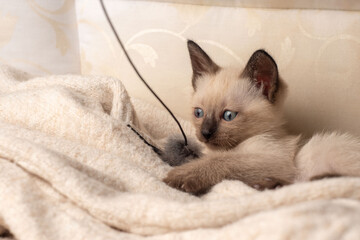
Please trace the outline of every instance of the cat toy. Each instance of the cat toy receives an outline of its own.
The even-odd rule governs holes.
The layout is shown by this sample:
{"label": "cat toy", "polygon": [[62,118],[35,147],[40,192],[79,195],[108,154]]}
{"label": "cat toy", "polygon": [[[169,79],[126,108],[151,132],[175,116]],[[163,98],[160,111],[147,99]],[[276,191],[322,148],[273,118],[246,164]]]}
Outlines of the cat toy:
{"label": "cat toy", "polygon": [[110,26],[115,36],[127,59],[130,64],[139,78],[148,89],[153,95],[167,111],[171,116],[176,123],[178,127],[182,134],[183,140],[177,136],[173,136],[169,137],[165,145],[163,150],[161,150],[151,144],[144,139],[132,126],[128,125],[127,126],[144,141],[144,143],[151,147],[161,158],[165,162],[172,166],[177,166],[189,161],[193,159],[201,156],[201,148],[199,144],[192,140],[188,141],[187,137],[180,123],[172,112],[167,106],[154,91],[145,80],[140,73],[136,67],[131,59],[116,30],[109,16],[105,6],[103,0],[100,1],[101,6],[108,23]]}

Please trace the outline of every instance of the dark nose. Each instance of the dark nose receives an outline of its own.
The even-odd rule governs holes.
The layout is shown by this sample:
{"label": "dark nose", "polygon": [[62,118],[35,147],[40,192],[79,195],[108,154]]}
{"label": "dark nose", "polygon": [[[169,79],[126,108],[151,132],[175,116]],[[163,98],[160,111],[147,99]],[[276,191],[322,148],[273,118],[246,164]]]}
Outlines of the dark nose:
{"label": "dark nose", "polygon": [[206,140],[211,139],[209,138],[213,135],[214,131],[212,130],[207,129],[203,129],[201,132],[204,137]]}

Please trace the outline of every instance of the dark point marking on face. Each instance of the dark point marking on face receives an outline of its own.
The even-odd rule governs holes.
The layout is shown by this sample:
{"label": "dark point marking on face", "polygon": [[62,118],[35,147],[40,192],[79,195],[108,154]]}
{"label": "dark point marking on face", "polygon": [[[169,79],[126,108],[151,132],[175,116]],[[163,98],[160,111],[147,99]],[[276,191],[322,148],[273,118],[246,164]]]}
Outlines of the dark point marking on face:
{"label": "dark point marking on face", "polygon": [[218,126],[218,124],[217,120],[213,117],[206,117],[203,122],[201,126],[201,133],[203,137],[207,140],[209,140],[217,130]]}

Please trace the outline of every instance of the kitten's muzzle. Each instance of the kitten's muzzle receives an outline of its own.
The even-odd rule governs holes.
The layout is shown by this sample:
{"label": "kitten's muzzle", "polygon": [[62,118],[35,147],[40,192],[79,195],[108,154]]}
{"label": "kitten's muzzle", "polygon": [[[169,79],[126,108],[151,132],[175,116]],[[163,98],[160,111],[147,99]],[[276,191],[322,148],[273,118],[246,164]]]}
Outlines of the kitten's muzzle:
{"label": "kitten's muzzle", "polygon": [[202,136],[207,140],[209,140],[215,131],[210,131],[207,129],[205,129],[201,131]]}
{"label": "kitten's muzzle", "polygon": [[217,129],[217,123],[215,119],[213,118],[206,118],[202,124],[201,129],[201,133],[203,137],[207,140],[208,140],[213,136]]}

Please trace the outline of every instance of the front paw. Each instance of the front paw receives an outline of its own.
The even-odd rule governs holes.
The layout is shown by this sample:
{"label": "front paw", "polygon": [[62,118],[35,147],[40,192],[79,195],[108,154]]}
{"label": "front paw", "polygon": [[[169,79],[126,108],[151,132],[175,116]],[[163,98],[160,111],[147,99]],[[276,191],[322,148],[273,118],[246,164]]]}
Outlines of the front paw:
{"label": "front paw", "polygon": [[278,179],[270,177],[266,177],[266,178],[249,183],[246,183],[250,186],[256,189],[261,191],[267,189],[276,189],[285,185],[290,184],[285,181]]}
{"label": "front paw", "polygon": [[202,194],[208,191],[208,190],[212,185],[209,181],[208,182],[202,174],[201,176],[201,173],[194,171],[190,168],[186,168],[186,167],[181,166],[175,168],[169,172],[167,176],[163,181],[168,185],[179,190],[198,195]]}

